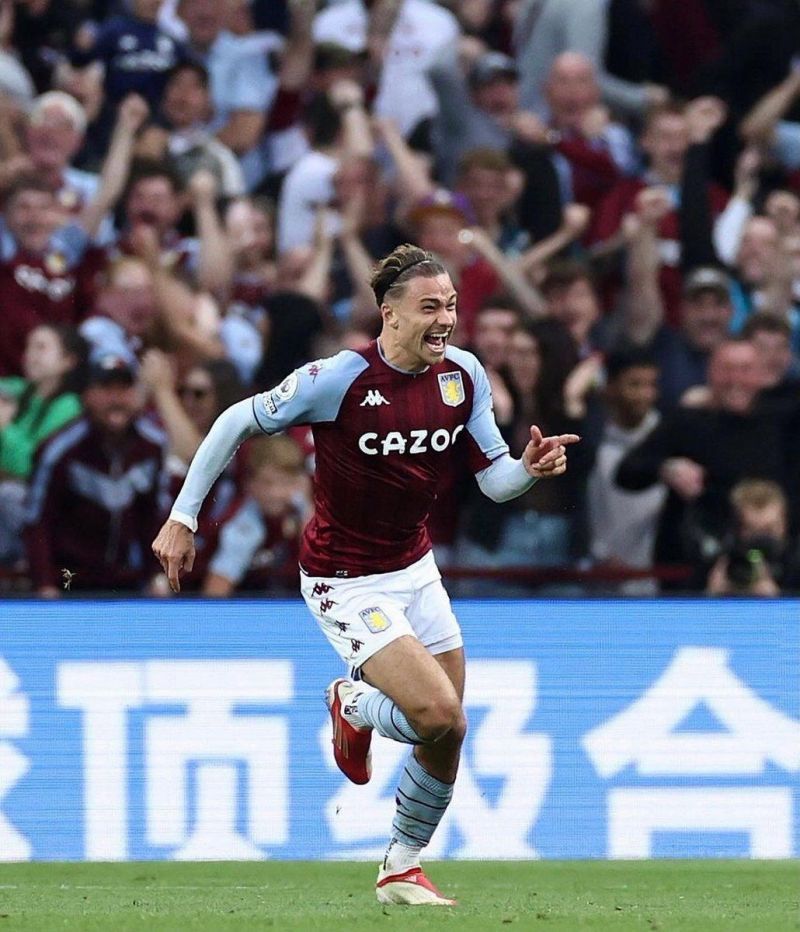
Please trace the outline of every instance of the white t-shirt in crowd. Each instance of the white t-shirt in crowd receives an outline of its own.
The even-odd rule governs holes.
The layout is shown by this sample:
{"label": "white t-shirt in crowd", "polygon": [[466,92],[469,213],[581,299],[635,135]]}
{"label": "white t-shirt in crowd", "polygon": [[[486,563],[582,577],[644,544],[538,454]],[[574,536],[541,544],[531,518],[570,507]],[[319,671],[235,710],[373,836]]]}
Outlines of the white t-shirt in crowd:
{"label": "white t-shirt in crowd", "polygon": [[[456,43],[460,34],[459,23],[453,14],[429,0],[404,0],[388,41],[375,106],[375,113],[394,119],[404,134],[408,134],[421,119],[435,114],[437,107],[436,97],[425,74],[446,46]],[[356,52],[366,51],[368,15],[362,0],[345,0],[319,13],[315,18],[313,32],[315,42],[334,42]]]}
{"label": "white t-shirt in crowd", "polygon": [[278,228],[277,232],[278,252],[284,253],[294,248],[310,245],[313,240],[317,206],[328,204],[333,198],[333,178],[339,164],[335,158],[315,150],[311,150],[299,159],[286,175],[282,186],[278,208]]}

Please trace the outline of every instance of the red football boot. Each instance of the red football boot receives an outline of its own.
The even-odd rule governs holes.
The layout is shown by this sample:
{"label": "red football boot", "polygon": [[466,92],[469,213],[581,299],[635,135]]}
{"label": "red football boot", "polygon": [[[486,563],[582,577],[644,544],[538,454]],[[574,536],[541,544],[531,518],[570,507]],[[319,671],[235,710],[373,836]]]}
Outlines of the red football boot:
{"label": "red football boot", "polygon": [[358,691],[354,684],[348,679],[341,678],[332,682],[326,689],[325,700],[330,712],[333,726],[333,736],[334,758],[339,769],[355,784],[366,784],[370,779],[372,770],[370,749],[372,733],[372,728],[358,728],[349,723],[342,712]]}

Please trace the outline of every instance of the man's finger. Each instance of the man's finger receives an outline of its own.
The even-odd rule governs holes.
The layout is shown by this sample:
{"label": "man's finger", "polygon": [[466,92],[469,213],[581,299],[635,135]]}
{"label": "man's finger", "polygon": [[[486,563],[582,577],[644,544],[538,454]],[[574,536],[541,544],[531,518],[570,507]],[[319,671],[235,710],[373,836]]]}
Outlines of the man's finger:
{"label": "man's finger", "polygon": [[565,454],[564,446],[559,445],[549,450],[537,460],[537,465],[540,466],[554,461]]}
{"label": "man's finger", "polygon": [[171,589],[176,593],[180,591],[179,575],[181,562],[174,558],[168,558],[167,574]]}
{"label": "man's finger", "polygon": [[540,429],[536,425],[532,425],[530,428],[531,441],[537,446],[541,444],[543,439],[543,436]]}
{"label": "man's finger", "polygon": [[576,434],[564,434],[560,435],[544,438],[545,442],[551,440],[558,444],[563,446],[576,443],[581,441],[581,437]]}
{"label": "man's finger", "polygon": [[187,573],[192,571],[195,558],[196,552],[194,548],[188,555],[185,560],[184,565],[184,569]]}

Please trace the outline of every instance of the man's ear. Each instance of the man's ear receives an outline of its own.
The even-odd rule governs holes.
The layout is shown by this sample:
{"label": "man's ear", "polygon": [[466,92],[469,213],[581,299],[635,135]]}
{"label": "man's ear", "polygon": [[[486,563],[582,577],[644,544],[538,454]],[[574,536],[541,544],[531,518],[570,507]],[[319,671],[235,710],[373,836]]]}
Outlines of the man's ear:
{"label": "man's ear", "polygon": [[398,329],[399,325],[399,321],[395,310],[388,303],[383,303],[380,309],[382,318],[385,324],[389,326],[393,329]]}

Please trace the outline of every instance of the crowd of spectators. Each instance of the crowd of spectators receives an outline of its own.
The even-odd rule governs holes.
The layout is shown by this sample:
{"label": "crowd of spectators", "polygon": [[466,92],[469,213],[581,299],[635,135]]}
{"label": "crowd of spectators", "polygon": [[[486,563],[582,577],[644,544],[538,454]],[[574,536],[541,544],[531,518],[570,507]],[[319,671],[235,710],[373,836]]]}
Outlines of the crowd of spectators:
{"label": "crowd of spectators", "polygon": [[[302,362],[367,345],[381,325],[368,282],[371,263],[402,242],[415,242],[443,260],[460,295],[456,344],[474,350],[489,373],[497,420],[515,456],[525,445],[529,425],[582,435],[565,477],[503,505],[484,499],[453,453],[453,479],[440,495],[429,525],[442,566],[452,568],[463,594],[551,591],[644,594],[674,590],[771,596],[800,589],[800,11],[791,0],[112,0],[8,0],[0,9],[0,573],[3,586],[55,597],[69,589],[168,594],[148,548],[197,448],[219,411],[248,394],[269,388]],[[195,562],[185,588],[216,596],[247,590],[293,592],[298,536],[310,512],[314,449],[308,429],[246,443],[216,483],[201,517]]]}

